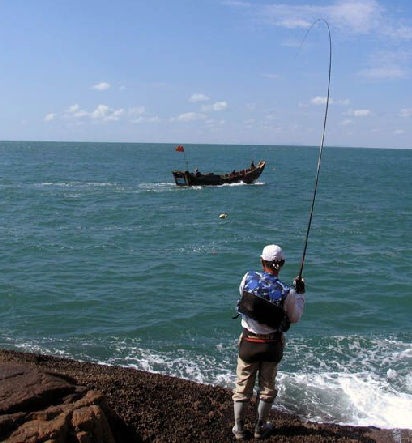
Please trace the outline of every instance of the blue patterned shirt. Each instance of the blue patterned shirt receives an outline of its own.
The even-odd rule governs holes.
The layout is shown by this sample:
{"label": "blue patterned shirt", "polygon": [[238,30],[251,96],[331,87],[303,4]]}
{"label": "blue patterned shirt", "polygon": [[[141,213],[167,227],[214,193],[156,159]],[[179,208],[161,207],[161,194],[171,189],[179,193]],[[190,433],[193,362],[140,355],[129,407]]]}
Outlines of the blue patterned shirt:
{"label": "blue patterned shirt", "polygon": [[291,290],[290,286],[283,283],[276,277],[270,273],[249,271],[246,275],[244,282],[243,290],[263,298],[279,306],[285,299]]}
{"label": "blue patterned shirt", "polygon": [[[285,308],[284,303],[289,294],[295,296],[295,291],[289,285],[285,284],[272,274],[261,271],[251,271],[245,274],[239,287],[240,296],[244,290],[266,299],[277,305]],[[241,313],[242,317],[242,326],[252,332],[260,334],[266,334],[274,332],[275,330],[267,325],[261,324],[245,315]],[[288,313],[288,309],[284,310]]]}

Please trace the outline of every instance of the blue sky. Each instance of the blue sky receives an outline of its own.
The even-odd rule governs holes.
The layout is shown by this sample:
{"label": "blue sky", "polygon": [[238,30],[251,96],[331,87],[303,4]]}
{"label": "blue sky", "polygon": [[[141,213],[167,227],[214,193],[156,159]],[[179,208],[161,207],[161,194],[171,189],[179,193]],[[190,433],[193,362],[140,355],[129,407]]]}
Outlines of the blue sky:
{"label": "blue sky", "polygon": [[0,0],[0,140],[42,140],[249,144],[291,144],[318,145],[320,141],[325,98],[327,90],[328,44],[327,28],[321,24],[316,25],[301,44],[307,30],[315,19],[322,17],[330,23],[333,45],[331,100],[325,145],[386,148],[412,148],[412,0],[295,0],[291,1],[195,0],[120,0],[116,1],[74,0]]}

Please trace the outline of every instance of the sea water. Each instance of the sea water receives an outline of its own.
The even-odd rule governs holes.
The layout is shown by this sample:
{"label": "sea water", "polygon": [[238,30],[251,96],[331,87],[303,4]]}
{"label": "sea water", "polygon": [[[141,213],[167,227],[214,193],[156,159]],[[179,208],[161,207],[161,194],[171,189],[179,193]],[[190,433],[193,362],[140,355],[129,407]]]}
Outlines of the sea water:
{"label": "sea water", "polygon": [[[185,145],[185,153],[176,152],[173,144],[141,144],[0,142],[0,347],[59,355],[86,361],[127,366],[230,388],[234,385],[239,319],[233,321],[240,279],[247,270],[259,269],[259,256],[265,244],[280,243],[286,254],[286,263],[279,277],[289,283],[298,273],[313,191],[318,152],[316,147],[282,146],[227,146]],[[412,150],[325,148],[304,273],[307,287],[305,315],[287,334],[287,346],[279,370],[277,407],[310,420],[396,428],[412,428],[411,320],[412,266]],[[177,188],[170,172],[175,169],[226,172],[247,167],[252,162],[266,159],[267,167],[256,183],[210,187]],[[223,211],[229,215],[225,220],[218,217]]]}

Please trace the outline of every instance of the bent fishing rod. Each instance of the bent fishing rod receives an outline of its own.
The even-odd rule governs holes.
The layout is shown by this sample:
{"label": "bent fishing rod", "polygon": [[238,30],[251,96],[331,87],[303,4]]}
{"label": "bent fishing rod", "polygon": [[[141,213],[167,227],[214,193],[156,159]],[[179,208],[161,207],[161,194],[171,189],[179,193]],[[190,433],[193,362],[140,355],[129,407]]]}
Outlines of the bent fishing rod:
{"label": "bent fishing rod", "polygon": [[323,150],[325,136],[326,130],[326,125],[329,105],[330,91],[331,76],[332,54],[332,47],[331,34],[329,24],[325,19],[317,19],[311,26],[307,32],[304,38],[305,39],[308,34],[315,24],[319,22],[323,22],[327,27],[328,31],[329,43],[329,59],[328,78],[327,97],[325,107],[324,117],[323,122],[323,128],[319,152],[317,168],[311,208],[307,227],[305,240],[299,272],[298,276],[298,280],[302,280],[303,269],[308,245],[308,240],[313,216],[314,208],[318,185],[321,162]]}

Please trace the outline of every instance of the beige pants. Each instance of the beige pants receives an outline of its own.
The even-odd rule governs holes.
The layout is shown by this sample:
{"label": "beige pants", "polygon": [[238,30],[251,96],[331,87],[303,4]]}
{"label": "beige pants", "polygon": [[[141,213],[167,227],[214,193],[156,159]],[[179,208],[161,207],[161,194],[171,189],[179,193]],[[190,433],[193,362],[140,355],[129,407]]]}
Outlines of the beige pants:
{"label": "beige pants", "polygon": [[277,373],[277,362],[261,362],[247,363],[238,357],[237,368],[237,377],[235,386],[232,397],[233,401],[247,401],[251,399],[253,394],[253,389],[256,381],[256,377],[258,373],[259,395],[261,399],[267,402],[273,402],[277,394],[277,390],[275,388],[275,380]]}

